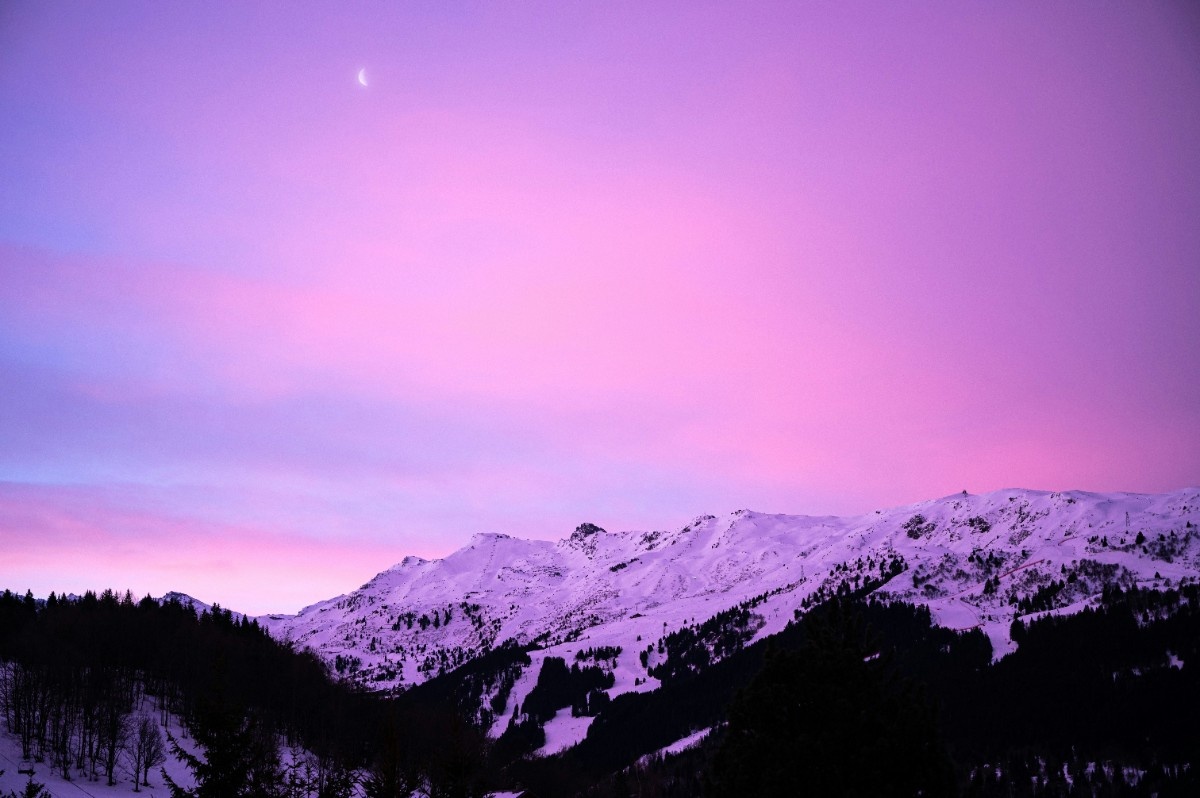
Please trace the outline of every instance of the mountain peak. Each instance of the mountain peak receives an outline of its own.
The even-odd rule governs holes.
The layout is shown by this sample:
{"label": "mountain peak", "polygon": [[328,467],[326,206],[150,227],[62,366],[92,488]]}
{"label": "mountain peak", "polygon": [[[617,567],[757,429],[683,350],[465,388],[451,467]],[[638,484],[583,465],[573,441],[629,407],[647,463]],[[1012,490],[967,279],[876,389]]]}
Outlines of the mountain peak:
{"label": "mountain peak", "polygon": [[512,539],[511,536],[503,533],[487,532],[474,533],[470,540],[471,544],[490,541],[507,540]]}
{"label": "mountain peak", "polygon": [[609,532],[587,521],[557,543],[481,532],[459,551],[434,561],[410,556],[357,591],[307,607],[299,615],[268,618],[272,631],[318,651],[328,659],[362,662],[353,677],[375,689],[422,681],[510,639],[539,645],[539,656],[574,657],[581,647],[620,646],[632,656],[619,689],[650,689],[654,683],[637,654],[669,632],[700,623],[734,607],[750,608],[756,637],[778,631],[811,605],[831,595],[863,591],[928,606],[939,623],[957,629],[980,627],[991,637],[997,654],[1010,649],[1009,629],[1015,616],[1035,610],[1062,612],[1086,606],[1107,584],[1165,586],[1200,577],[1200,491],[1194,488],[1163,495],[1006,489],[983,494],[959,493],[853,517],[782,515],[741,510],[719,517],[702,514],[675,532]]}
{"label": "mountain peak", "polygon": [[606,530],[590,522],[586,522],[579,524],[569,538],[572,540],[582,540],[595,535],[606,533]]}

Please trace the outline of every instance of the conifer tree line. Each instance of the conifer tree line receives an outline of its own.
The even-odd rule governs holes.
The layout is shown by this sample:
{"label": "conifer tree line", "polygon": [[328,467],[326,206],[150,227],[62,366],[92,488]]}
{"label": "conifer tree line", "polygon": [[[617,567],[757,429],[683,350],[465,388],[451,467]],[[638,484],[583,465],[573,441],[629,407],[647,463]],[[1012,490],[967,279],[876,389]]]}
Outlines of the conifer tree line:
{"label": "conifer tree line", "polygon": [[[454,712],[435,707],[389,701],[331,677],[327,666],[312,653],[275,640],[255,622],[217,607],[198,613],[192,606],[106,591],[68,600],[51,595],[44,603],[6,591],[0,594],[0,709],[7,729],[20,740],[23,757],[42,763],[64,778],[129,783],[131,790],[166,786],[175,798],[346,798],[360,782],[372,798],[407,797],[412,788],[421,787],[431,795],[468,795],[460,788],[480,781],[484,737]],[[159,767],[171,752],[191,770],[195,786],[175,785]]]}
{"label": "conifer tree line", "polygon": [[[1094,607],[1073,615],[1020,620],[1012,627],[1018,650],[994,662],[990,642],[978,629],[960,633],[936,626],[927,607],[845,598],[825,602],[782,632],[745,648],[722,662],[646,693],[617,695],[580,745],[551,760],[534,760],[514,766],[539,795],[631,796],[870,796],[953,795],[993,798],[1097,798],[1102,797],[1181,798],[1200,795],[1200,622],[1200,585],[1190,584],[1165,591],[1109,586]],[[711,730],[699,745],[678,755],[646,756],[702,728]]]}
{"label": "conifer tree line", "polygon": [[[81,777],[114,785],[119,764],[132,775],[135,788],[147,783],[150,771],[164,761],[166,747],[156,718],[149,716],[145,693],[148,684],[138,671],[118,659],[92,663],[81,650],[79,639],[61,647],[57,638],[64,620],[59,601],[52,596],[43,612],[48,634],[28,636],[14,633],[36,618],[37,608],[30,594],[20,601],[8,591],[0,597],[0,616],[5,629],[4,663],[0,668],[0,703],[8,729],[20,739],[23,758],[47,763],[65,778]],[[88,609],[97,610],[101,601],[91,593],[84,600]],[[106,603],[117,603],[111,592],[103,597]]]}
{"label": "conifer tree line", "polygon": [[[273,639],[251,619],[108,592],[69,600],[0,594],[0,712],[28,758],[39,759],[65,777],[167,788],[173,798],[406,798],[418,790],[433,798],[474,798],[519,785],[540,796],[926,795],[1013,796],[1179,796],[1200,794],[1200,731],[1193,710],[1200,705],[1200,585],[1162,591],[1109,587],[1094,607],[1071,616],[1017,620],[1011,630],[1019,649],[996,662],[981,630],[956,632],[935,626],[928,608],[845,595],[817,606],[775,635],[678,673],[655,690],[600,699],[613,677],[597,667],[545,656],[534,690],[518,704],[508,698],[513,682],[531,664],[530,647],[507,644],[395,697],[382,697],[335,678],[317,656]],[[536,757],[546,719],[563,711],[596,715],[583,742],[558,756]],[[677,756],[646,756],[705,727],[712,730],[698,747]],[[194,786],[174,784],[157,765],[170,752],[190,769]],[[504,714],[513,720],[498,740],[488,740],[487,729]]]}

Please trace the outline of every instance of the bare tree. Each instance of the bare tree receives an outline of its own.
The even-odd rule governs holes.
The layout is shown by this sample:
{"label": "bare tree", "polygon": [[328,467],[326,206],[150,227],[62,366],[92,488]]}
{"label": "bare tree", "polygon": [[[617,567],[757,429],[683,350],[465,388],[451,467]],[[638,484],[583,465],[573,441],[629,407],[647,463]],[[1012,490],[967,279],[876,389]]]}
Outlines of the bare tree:
{"label": "bare tree", "polygon": [[160,727],[154,718],[148,715],[139,715],[125,746],[125,754],[134,776],[134,791],[140,791],[140,786],[149,786],[148,775],[150,770],[166,761],[166,747]]}
{"label": "bare tree", "polygon": [[316,798],[349,798],[358,782],[358,774],[335,757],[327,753],[317,753],[307,752],[297,757],[293,756],[294,764],[303,771],[300,782],[305,788],[304,794]]}
{"label": "bare tree", "polygon": [[85,693],[81,708],[79,731],[75,739],[76,761],[76,768],[89,779],[93,781],[97,780],[97,764],[99,759],[98,728],[100,724],[99,705],[94,691],[88,689]]}
{"label": "bare tree", "polygon": [[52,755],[52,766],[58,769],[63,779],[70,781],[73,761],[71,746],[79,724],[80,715],[74,690],[63,689],[52,707],[50,726],[50,739]]}
{"label": "bare tree", "polygon": [[45,668],[14,662],[4,666],[2,683],[4,708],[10,731],[20,739],[23,759],[37,758],[40,762],[46,751],[51,699],[51,691]]}
{"label": "bare tree", "polygon": [[111,701],[102,706],[100,723],[97,740],[100,760],[103,766],[108,786],[114,786],[116,782],[114,776],[116,765],[120,754],[126,747],[131,731],[130,717],[117,702]]}

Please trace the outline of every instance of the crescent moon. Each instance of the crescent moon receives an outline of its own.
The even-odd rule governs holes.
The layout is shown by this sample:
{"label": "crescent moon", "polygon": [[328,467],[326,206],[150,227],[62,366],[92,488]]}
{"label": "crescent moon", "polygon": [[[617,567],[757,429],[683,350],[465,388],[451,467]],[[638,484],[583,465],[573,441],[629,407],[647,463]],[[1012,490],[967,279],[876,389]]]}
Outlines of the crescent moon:
{"label": "crescent moon", "polygon": [[367,81],[365,67],[358,72],[357,79],[360,85],[364,87],[368,85]]}

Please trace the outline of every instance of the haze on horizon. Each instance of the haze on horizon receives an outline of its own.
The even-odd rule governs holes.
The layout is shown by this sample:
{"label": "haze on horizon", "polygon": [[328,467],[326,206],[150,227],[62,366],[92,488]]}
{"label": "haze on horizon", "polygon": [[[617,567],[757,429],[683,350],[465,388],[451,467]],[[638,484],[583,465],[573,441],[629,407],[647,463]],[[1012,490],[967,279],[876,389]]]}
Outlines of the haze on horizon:
{"label": "haze on horizon", "polygon": [[247,612],[286,611],[349,590],[406,555],[441,556],[482,530],[557,539],[585,520],[616,529],[678,527],[699,512],[857,513],[957,492],[1014,487],[1161,492],[1200,483],[1200,14],[1187,4],[836,4],[287,4],[16,4],[0,9],[0,589],[74,591],[112,586],[157,594],[174,589]]}

